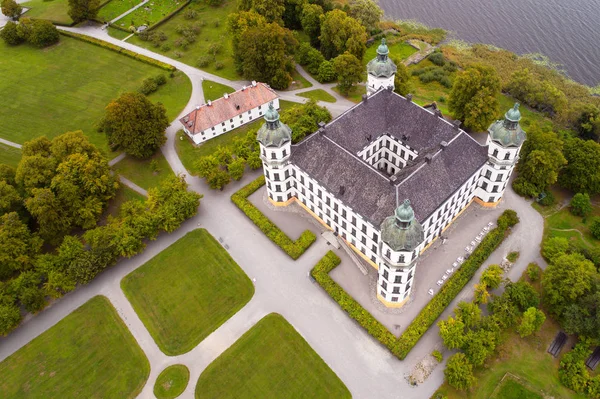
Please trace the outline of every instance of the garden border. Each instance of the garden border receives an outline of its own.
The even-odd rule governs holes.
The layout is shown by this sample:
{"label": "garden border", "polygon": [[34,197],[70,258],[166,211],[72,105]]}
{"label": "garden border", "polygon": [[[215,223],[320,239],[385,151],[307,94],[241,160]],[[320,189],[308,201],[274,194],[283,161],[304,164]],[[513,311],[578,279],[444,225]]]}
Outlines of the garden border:
{"label": "garden border", "polygon": [[294,260],[298,259],[316,240],[316,236],[311,230],[305,230],[295,242],[289,237],[266,216],[247,199],[252,194],[265,185],[265,177],[262,175],[242,188],[231,196],[232,202],[274,243],[279,247]]}
{"label": "garden border", "polygon": [[400,359],[404,359],[425,333],[473,277],[477,271],[492,253],[504,240],[510,232],[510,228],[519,222],[516,212],[512,210],[505,210],[498,220],[498,226],[489,232],[457,272],[451,276],[438,292],[412,321],[405,331],[397,338],[354,299],[337,283],[329,276],[330,272],[342,262],[334,252],[330,251],[317,263],[311,271],[311,275],[330,297],[336,301],[344,311],[371,335]]}

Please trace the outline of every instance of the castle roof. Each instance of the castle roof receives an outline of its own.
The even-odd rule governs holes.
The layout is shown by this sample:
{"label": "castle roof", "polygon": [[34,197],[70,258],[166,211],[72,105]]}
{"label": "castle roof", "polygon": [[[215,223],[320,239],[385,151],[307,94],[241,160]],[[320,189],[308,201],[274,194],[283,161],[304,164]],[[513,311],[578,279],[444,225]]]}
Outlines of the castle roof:
{"label": "castle roof", "polygon": [[[326,125],[322,133],[314,134],[292,148],[291,161],[344,203],[377,227],[389,216],[393,215],[398,204],[397,198],[410,200],[416,219],[421,223],[461,186],[488,160],[487,147],[482,146],[467,134],[435,114],[388,90],[381,90]],[[378,137],[387,133],[419,152],[418,156],[392,177],[386,176],[361,159],[356,154]],[[340,188],[345,187],[341,196]]]}
{"label": "castle roof", "polygon": [[218,125],[246,112],[275,100],[279,96],[272,89],[265,84],[253,82],[251,86],[244,88],[213,101],[198,107],[180,119],[180,121],[191,134],[197,134],[207,129]]}

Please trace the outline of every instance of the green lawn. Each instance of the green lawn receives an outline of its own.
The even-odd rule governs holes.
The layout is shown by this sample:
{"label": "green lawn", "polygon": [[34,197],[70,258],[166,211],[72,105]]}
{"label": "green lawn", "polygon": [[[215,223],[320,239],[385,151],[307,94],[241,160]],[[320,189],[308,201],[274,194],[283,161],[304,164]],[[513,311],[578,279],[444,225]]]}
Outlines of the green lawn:
{"label": "green lawn", "polygon": [[217,99],[222,97],[226,93],[232,93],[236,91],[232,87],[215,82],[208,80],[202,80],[202,87],[204,95],[205,101],[209,101],[209,100],[213,101]]}
{"label": "green lawn", "polygon": [[172,399],[178,397],[185,389],[189,381],[189,369],[183,365],[172,365],[163,370],[158,377],[154,387],[154,394],[157,399]]}
{"label": "green lawn", "polygon": [[122,40],[131,35],[131,33],[120,30],[109,26],[107,29],[109,35],[117,39]]}
{"label": "green lawn", "polygon": [[184,3],[184,0],[152,0],[143,6],[138,8],[115,22],[118,25],[127,28],[132,25],[136,27],[143,25],[150,26],[161,20],[174,11]]}
{"label": "green lawn", "polygon": [[336,101],[335,97],[334,97],[323,89],[315,89],[317,90],[313,90],[297,94],[297,96],[316,100],[317,101],[322,101],[331,103],[335,103]]}
{"label": "green lawn", "polygon": [[500,388],[494,397],[494,399],[543,399],[542,395],[531,391],[512,378],[505,378]]}
{"label": "green lawn", "polygon": [[45,19],[62,24],[70,24],[74,21],[68,16],[68,0],[33,0],[20,4],[26,8],[31,8],[23,15],[26,17],[38,19]]}
{"label": "green lawn", "polygon": [[593,216],[600,216],[600,207],[593,205],[593,212],[591,216],[584,219],[571,213],[568,206],[545,218],[545,232],[547,236],[552,237],[558,236],[566,238],[580,246],[584,246],[589,248],[600,247],[600,241],[594,238],[589,229],[591,222]]}
{"label": "green lawn", "polygon": [[[222,6],[212,8],[203,1],[194,2],[155,30],[165,32],[168,38],[166,42],[170,45],[171,49],[166,51],[160,48],[154,47],[152,43],[142,41],[136,36],[127,40],[131,43],[178,60],[192,66],[196,67],[199,58],[208,54],[208,48],[213,43],[220,43],[222,47],[215,59],[223,64],[223,68],[217,71],[214,60],[209,66],[200,68],[214,74],[232,80],[240,80],[241,78],[235,71],[232,53],[230,36],[227,31],[227,18],[229,14],[237,11],[237,2],[233,0],[226,0]],[[197,23],[202,27],[195,43],[190,44],[186,49],[175,47],[173,42],[182,36],[176,32],[176,27],[180,25],[192,25]],[[186,9],[192,9],[198,11],[198,17],[194,20],[186,20],[183,15]],[[127,27],[130,22],[129,16],[125,18]],[[175,54],[180,53],[180,57]]]}
{"label": "green lawn", "polygon": [[214,238],[204,229],[198,229],[187,234],[141,267],[124,278],[121,282],[121,286],[130,302],[161,350],[169,356],[179,355],[192,349],[246,304],[254,294],[254,286],[242,270]]}
{"label": "green lawn", "polygon": [[[152,187],[156,187],[164,179],[174,175],[173,171],[161,151],[157,151],[157,153],[148,159],[139,159],[129,156],[127,156],[122,160],[113,166],[112,169],[146,190]],[[152,161],[156,161],[157,167],[156,171],[152,169]]]}
{"label": "green lawn", "polygon": [[[257,130],[265,121],[261,118],[207,141],[196,147],[182,131],[178,133],[175,146],[179,157],[188,172],[195,176],[198,172],[195,164],[198,159],[203,156],[210,155],[215,151],[218,146],[230,146],[234,138],[244,136],[251,130]],[[280,113],[284,110],[298,104],[290,101],[280,100]]]}
{"label": "green lawn", "polygon": [[[408,44],[402,41],[391,44],[388,43],[389,56],[393,58],[398,58],[402,60],[406,59],[413,54],[417,52],[415,48]],[[368,47],[363,57],[363,64],[366,68],[367,63],[373,59],[377,56],[377,49],[380,44],[380,40],[376,40],[370,47]],[[387,38],[389,43],[390,38],[396,38],[393,36]]]}
{"label": "green lawn", "polygon": [[200,377],[196,386],[196,399],[217,398],[221,399],[232,398],[240,399],[247,398],[268,398],[272,399],[305,398],[350,398],[351,394],[339,378],[300,335],[280,314],[270,314],[263,318],[206,368]]}
{"label": "green lawn", "polygon": [[106,297],[96,296],[2,362],[0,366],[0,398],[39,398],[43,399],[52,398],[135,398],[143,387],[150,373],[150,365],[141,349]]}
{"label": "green lawn", "polygon": [[144,0],[111,0],[108,4],[101,8],[98,13],[98,19],[106,22],[110,21],[124,13],[142,2]]}
{"label": "green lawn", "polygon": [[286,91],[295,90],[299,89],[312,87],[312,84],[297,71],[294,69],[291,74],[293,80],[291,85],[286,89]]}
{"label": "green lawn", "polygon": [[[106,137],[96,131],[95,126],[103,116],[106,105],[124,92],[137,90],[145,78],[168,73],[156,67],[135,60],[106,49],[61,35],[60,44],[41,50],[27,45],[9,46],[0,41],[0,93],[10,93],[10,101],[0,108],[0,137],[19,143],[44,135],[51,138],[68,131],[82,130],[96,146],[108,153]],[[179,72],[156,92],[148,97],[154,102],[162,101],[171,120],[186,106],[191,94],[191,82],[183,73]]]}
{"label": "green lawn", "polygon": [[21,153],[20,149],[0,143],[0,164],[6,164],[16,168],[21,158]]}
{"label": "green lawn", "polygon": [[362,96],[367,93],[366,92],[366,86],[360,84],[352,87],[347,95],[342,94],[337,86],[333,87],[332,91],[333,90],[347,99],[355,103],[360,103],[362,100]]}

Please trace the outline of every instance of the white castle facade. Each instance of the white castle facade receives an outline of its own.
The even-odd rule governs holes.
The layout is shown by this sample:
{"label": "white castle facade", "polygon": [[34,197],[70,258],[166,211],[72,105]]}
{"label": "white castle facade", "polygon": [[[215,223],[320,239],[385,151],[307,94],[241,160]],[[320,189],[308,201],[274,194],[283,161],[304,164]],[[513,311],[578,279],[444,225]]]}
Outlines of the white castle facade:
{"label": "white castle facade", "polygon": [[322,124],[317,132],[295,145],[291,144],[291,129],[279,121],[278,112],[272,106],[265,114],[266,123],[257,133],[269,200],[275,205],[285,206],[295,201],[328,228],[344,239],[347,244],[378,271],[377,298],[388,307],[401,307],[409,298],[420,255],[473,200],[483,206],[495,206],[501,199],[517,161],[525,135],[519,124],[518,104],[506,113],[505,119],[494,122],[489,128],[486,145],[481,145],[455,124],[446,121],[438,111],[427,110],[412,102],[410,95],[405,98],[392,92],[396,68],[387,56],[387,48],[384,41],[378,49],[378,56],[368,66],[369,97],[326,125]]}

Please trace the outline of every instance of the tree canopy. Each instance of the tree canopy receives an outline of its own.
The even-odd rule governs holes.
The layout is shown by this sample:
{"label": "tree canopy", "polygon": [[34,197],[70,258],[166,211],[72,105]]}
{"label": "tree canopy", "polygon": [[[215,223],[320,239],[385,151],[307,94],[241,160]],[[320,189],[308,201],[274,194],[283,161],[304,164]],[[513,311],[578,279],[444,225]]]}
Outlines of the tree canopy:
{"label": "tree canopy", "polygon": [[333,60],[334,69],[338,78],[338,87],[343,94],[347,94],[354,84],[360,82],[363,76],[363,66],[359,59],[349,52],[346,52],[338,56]]}
{"label": "tree canopy", "polygon": [[326,59],[331,59],[348,52],[354,56],[361,61],[366,50],[366,44],[367,36],[365,28],[355,19],[349,16],[344,12],[340,10],[334,10],[327,13],[322,17],[321,26],[321,33],[319,38],[321,45],[321,51]]}
{"label": "tree canopy", "polygon": [[444,371],[445,376],[449,384],[453,387],[460,390],[466,390],[475,384],[476,380],[473,374],[473,366],[462,352],[453,355],[448,359],[446,368]]}
{"label": "tree canopy", "polygon": [[577,138],[570,138],[565,140],[563,154],[567,161],[567,165],[562,169],[558,180],[560,185],[576,193],[582,193],[595,194],[600,192],[600,144],[590,140],[584,140]]}
{"label": "tree canopy", "polygon": [[23,8],[14,0],[4,0],[0,3],[0,7],[3,14],[9,18],[16,20],[21,15]]}
{"label": "tree canopy", "polygon": [[357,20],[369,31],[375,30],[378,26],[380,19],[383,15],[383,11],[374,0],[349,0],[348,5],[349,7],[348,14]]}
{"label": "tree canopy", "polygon": [[75,23],[78,23],[87,20],[91,20],[95,19],[99,10],[100,6],[100,0],[68,0],[69,7],[68,14]]}

